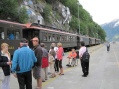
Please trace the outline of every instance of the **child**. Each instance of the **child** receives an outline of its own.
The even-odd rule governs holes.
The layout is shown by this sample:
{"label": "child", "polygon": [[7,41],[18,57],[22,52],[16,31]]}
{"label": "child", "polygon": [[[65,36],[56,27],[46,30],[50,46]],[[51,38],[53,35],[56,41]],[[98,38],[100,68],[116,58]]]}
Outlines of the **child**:
{"label": "child", "polygon": [[[68,62],[70,63],[65,66],[71,66],[72,62],[73,63],[73,67],[76,62],[76,58],[77,54],[75,50],[76,49],[72,49],[72,50],[69,54],[67,58],[69,59]],[[71,59],[72,59],[72,60],[71,61]]]}
{"label": "child", "polygon": [[56,53],[53,46],[51,46],[51,48],[49,52],[55,59]]}
{"label": "child", "polygon": [[52,78],[56,77],[55,72],[54,66],[55,60],[52,54],[50,52],[49,55],[49,61],[51,74],[51,78]]}

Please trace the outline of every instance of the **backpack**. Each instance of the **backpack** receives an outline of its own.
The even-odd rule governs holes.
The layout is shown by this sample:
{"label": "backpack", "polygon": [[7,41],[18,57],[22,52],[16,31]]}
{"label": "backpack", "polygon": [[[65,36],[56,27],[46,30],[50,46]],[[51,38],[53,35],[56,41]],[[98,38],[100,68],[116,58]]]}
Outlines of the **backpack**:
{"label": "backpack", "polygon": [[82,56],[82,60],[85,62],[89,62],[90,56],[90,54],[88,52],[87,47],[86,50],[83,54]]}

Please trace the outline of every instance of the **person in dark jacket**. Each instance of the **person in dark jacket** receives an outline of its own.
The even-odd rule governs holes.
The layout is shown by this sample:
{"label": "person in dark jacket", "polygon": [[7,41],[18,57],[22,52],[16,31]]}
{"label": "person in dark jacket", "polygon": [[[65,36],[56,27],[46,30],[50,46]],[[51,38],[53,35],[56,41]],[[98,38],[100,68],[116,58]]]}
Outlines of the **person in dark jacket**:
{"label": "person in dark jacket", "polygon": [[[20,88],[18,89],[32,89],[32,75],[31,71],[34,65],[35,62],[36,64],[37,60],[35,56],[34,51],[27,47],[28,46],[28,42],[24,37],[20,42],[20,44],[21,48],[17,49],[14,53],[12,63],[12,73],[16,73],[17,75],[17,77],[19,85]],[[15,74],[14,75],[16,78]]]}
{"label": "person in dark jacket", "polygon": [[1,54],[0,57],[0,67],[2,67],[4,78],[2,81],[2,85],[1,89],[10,89],[10,64],[11,66],[10,53],[8,51],[8,44],[6,43],[2,43],[1,45],[1,49],[2,49],[0,53]]}
{"label": "person in dark jacket", "polygon": [[110,50],[110,43],[108,41],[107,46],[107,52],[111,51]]}
{"label": "person in dark jacket", "polygon": [[32,41],[34,48],[35,55],[37,59],[37,61],[36,65],[33,69],[33,75],[34,77],[37,81],[37,85],[36,89],[42,89],[42,82],[41,75],[42,61],[42,54],[43,54],[41,46],[40,46],[38,37],[34,37],[32,40]]}

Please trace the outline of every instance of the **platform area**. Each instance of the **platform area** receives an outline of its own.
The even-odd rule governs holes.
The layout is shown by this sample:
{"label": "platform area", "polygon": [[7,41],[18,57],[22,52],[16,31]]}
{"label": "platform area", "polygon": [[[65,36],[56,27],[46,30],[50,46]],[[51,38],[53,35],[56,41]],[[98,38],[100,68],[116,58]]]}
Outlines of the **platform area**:
{"label": "platform area", "polygon": [[[107,53],[106,46],[103,44],[96,46],[88,48],[89,51],[91,56],[90,61],[89,71],[89,75],[86,77],[82,77],[81,75],[83,74],[82,71],[80,63],[80,59],[79,61],[78,64],[79,62],[78,66],[74,67],[70,67],[70,68],[65,65],[68,63],[67,57],[68,53],[65,53],[63,60],[64,75],[61,76],[57,75],[58,76],[54,78],[50,78],[45,82],[43,84],[43,88],[41,89],[119,89],[119,43],[114,43],[116,44],[111,43],[110,51],[108,52]],[[13,77],[13,75],[11,75],[11,84],[10,82],[11,89],[19,89],[18,83],[16,78]],[[35,89],[36,85],[36,82],[33,77],[33,89]],[[1,81],[0,83],[1,85]]]}

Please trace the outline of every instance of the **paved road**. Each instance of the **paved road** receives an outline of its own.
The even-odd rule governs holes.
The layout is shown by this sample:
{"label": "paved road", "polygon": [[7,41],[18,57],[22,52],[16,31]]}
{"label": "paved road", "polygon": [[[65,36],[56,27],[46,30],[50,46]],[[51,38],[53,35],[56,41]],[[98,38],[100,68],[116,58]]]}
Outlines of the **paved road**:
{"label": "paved road", "polygon": [[[65,53],[64,59],[63,60],[63,64],[65,75],[61,76],[56,75],[58,76],[55,78],[49,78],[49,80],[47,82],[43,83],[43,89],[119,89],[118,87],[119,83],[119,64],[118,60],[119,58],[118,54],[119,54],[118,50],[119,46],[119,43],[115,43],[117,44],[111,44],[111,50],[108,54],[106,51],[106,47],[101,45],[89,48],[89,51],[91,55],[90,64],[90,72],[89,76],[85,78],[81,76],[82,74],[80,63],[79,64],[77,67],[74,67],[70,68],[66,67],[67,62],[67,58],[66,58],[68,53]],[[11,75],[11,89],[19,89],[17,79],[12,76],[14,75]],[[36,85],[36,82],[33,77],[33,89],[35,89]]]}

